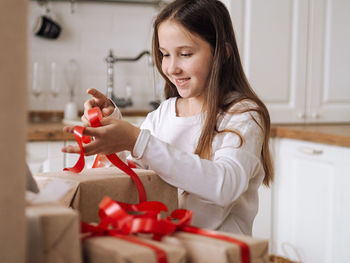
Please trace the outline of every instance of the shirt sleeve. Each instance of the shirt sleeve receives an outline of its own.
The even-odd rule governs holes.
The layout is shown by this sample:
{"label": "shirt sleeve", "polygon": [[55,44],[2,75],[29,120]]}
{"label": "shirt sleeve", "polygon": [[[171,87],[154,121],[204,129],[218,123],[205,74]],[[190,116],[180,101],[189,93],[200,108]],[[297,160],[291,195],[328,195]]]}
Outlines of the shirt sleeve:
{"label": "shirt sleeve", "polygon": [[148,168],[153,170],[164,180],[170,184],[196,195],[205,200],[216,204],[220,206],[225,206],[230,204],[239,198],[241,194],[247,190],[250,179],[254,177],[258,173],[262,174],[262,166],[260,156],[263,138],[263,133],[261,128],[253,118],[251,112],[236,114],[226,120],[222,130],[226,128],[239,132],[243,140],[243,145],[239,148],[240,140],[236,133],[230,132],[225,132],[219,133],[215,136],[213,144],[213,156],[211,160],[201,159],[198,155],[182,151],[169,144],[162,141],[155,137],[146,129],[141,130],[132,154],[137,159],[148,165]]}
{"label": "shirt sleeve", "polygon": [[107,118],[122,119],[122,115],[119,109],[114,103],[111,99],[111,103],[112,101],[115,107],[113,113],[106,117]]}
{"label": "shirt sleeve", "polygon": [[153,124],[152,120],[155,113],[156,112],[152,112],[148,114],[146,118],[143,122],[140,127],[141,131],[138,137],[133,150],[129,156],[126,158],[132,160],[135,164],[137,168],[144,169],[150,169],[148,164],[140,158],[138,156],[143,154],[145,150],[145,148],[148,144],[148,139],[149,141],[150,134],[149,130],[152,130]]}

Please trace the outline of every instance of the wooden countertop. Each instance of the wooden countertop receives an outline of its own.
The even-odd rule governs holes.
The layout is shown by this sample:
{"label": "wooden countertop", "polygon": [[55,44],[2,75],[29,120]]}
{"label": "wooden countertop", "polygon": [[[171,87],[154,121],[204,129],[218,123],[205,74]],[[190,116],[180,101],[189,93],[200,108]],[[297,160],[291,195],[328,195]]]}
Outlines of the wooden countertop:
{"label": "wooden countertop", "polygon": [[346,147],[350,147],[350,123],[345,124],[318,124],[296,125],[273,125],[271,131],[271,137],[275,137],[288,138],[326,144],[342,146]]}
{"label": "wooden countertop", "polygon": [[[271,137],[289,138],[294,139],[314,142],[347,147],[350,147],[350,123],[346,124],[326,124],[290,125],[272,125],[271,132]],[[73,134],[68,134],[63,132],[64,123],[29,123],[28,128],[28,141],[51,141],[74,140]]]}
{"label": "wooden countertop", "polygon": [[[53,115],[57,116],[61,120],[63,119],[63,111],[29,111],[28,116],[29,120],[31,120],[38,116],[42,121],[38,123],[31,122],[29,121],[28,130],[27,141],[55,141],[74,140],[74,134],[63,133],[63,127],[67,125],[62,123],[61,121],[58,122],[49,122]],[[146,117],[150,109],[133,109],[121,109],[123,116],[130,117]],[[83,113],[81,110],[79,114],[80,117]]]}
{"label": "wooden countertop", "polygon": [[69,133],[64,133],[63,130],[64,124],[60,122],[58,123],[51,123],[47,122],[49,123],[30,123],[28,124],[28,128],[27,141],[57,141],[74,140],[74,135]]}

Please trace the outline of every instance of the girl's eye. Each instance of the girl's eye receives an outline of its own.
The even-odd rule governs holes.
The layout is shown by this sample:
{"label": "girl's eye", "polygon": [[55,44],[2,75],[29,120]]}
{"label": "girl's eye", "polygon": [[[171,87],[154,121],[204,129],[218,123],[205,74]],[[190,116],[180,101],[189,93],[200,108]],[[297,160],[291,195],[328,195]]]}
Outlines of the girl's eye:
{"label": "girl's eye", "polygon": [[193,54],[189,53],[184,53],[182,54],[181,55],[181,56],[185,57],[189,57]]}
{"label": "girl's eye", "polygon": [[162,54],[163,57],[169,57],[169,54]]}

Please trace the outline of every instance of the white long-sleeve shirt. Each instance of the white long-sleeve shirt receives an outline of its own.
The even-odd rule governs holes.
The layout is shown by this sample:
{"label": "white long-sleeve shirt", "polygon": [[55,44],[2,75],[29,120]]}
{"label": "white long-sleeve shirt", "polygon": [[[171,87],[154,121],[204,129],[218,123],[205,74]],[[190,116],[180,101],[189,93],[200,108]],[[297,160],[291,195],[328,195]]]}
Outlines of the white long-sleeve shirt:
{"label": "white long-sleeve shirt", "polygon": [[[253,119],[260,120],[258,114],[254,111],[233,114],[227,113],[219,119],[217,126],[219,131],[228,129],[237,131],[243,138],[243,144],[240,148],[240,139],[235,133],[229,132],[218,133],[214,138],[212,145],[212,160],[201,159],[194,153],[203,126],[205,114],[200,114],[189,117],[176,117],[176,98],[170,98],[162,103],[156,110],[148,114],[141,127],[141,131],[138,137],[132,153],[133,160],[138,167],[153,170],[165,181],[179,189],[179,197],[182,201],[181,207],[193,211],[193,225],[203,228],[218,230],[240,234],[251,235],[253,222],[258,210],[258,189],[262,182],[265,174],[261,162],[261,149],[264,137],[262,130]],[[250,102],[239,102],[233,106],[231,110],[254,108],[254,104]],[[117,107],[112,117],[120,118],[120,113]]]}
{"label": "white long-sleeve shirt", "polygon": [[[214,138],[212,146],[212,160],[202,159],[194,153],[204,122],[203,114],[187,117],[176,117],[176,98],[170,98],[162,103],[156,111],[150,112],[141,126],[141,130],[132,153],[134,161],[139,167],[153,170],[165,181],[179,189],[179,196],[183,197],[182,208],[193,211],[193,225],[203,228],[219,230],[241,234],[251,235],[253,222],[258,210],[258,189],[262,182],[264,175],[261,159],[261,151],[264,134],[252,117],[259,121],[259,115],[253,111],[235,114],[226,114],[218,121],[218,130],[230,129],[239,132],[245,142],[240,148],[240,139],[235,133],[229,132],[218,133]],[[255,107],[253,103],[241,102],[234,105],[232,109],[250,108]],[[188,193],[183,196],[183,190]]]}

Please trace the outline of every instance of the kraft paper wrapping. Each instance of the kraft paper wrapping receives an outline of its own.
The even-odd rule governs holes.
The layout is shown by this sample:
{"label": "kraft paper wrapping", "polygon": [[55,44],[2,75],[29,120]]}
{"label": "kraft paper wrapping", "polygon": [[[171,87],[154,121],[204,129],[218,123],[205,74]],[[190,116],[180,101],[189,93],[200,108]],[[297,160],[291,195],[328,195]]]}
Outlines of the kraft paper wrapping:
{"label": "kraft paper wrapping", "polygon": [[[161,241],[167,244],[185,248],[187,257],[187,262],[196,263],[241,263],[240,254],[240,249],[238,245],[224,241],[191,233],[178,232],[170,236],[164,237]],[[240,235],[236,235],[218,231],[217,233],[238,239],[248,244],[250,251],[250,263],[268,263],[268,241],[266,240],[253,238],[249,236]]]}
{"label": "kraft paper wrapping", "polygon": [[[85,240],[83,243],[84,262],[89,263],[157,263],[155,254],[153,250],[144,246],[136,244],[120,239],[112,237],[95,237]],[[185,263],[186,261],[185,251],[182,247],[169,245],[160,242],[142,238],[142,241],[150,243],[164,250],[167,256],[167,263]]]}
{"label": "kraft paper wrapping", "polygon": [[67,208],[57,204],[40,204],[42,205],[27,206],[25,210],[28,224],[27,238],[28,242],[27,263],[81,263],[82,261],[80,238],[80,225],[78,213],[69,208]]}
{"label": "kraft paper wrapping", "polygon": [[[106,168],[99,168],[87,169],[79,174],[65,171],[44,173],[35,175],[35,178],[41,190],[45,188],[53,179],[57,178],[64,181],[71,186],[63,198],[58,201],[64,205],[79,210],[82,221],[89,222],[99,222],[98,213],[99,208],[98,205],[104,196],[108,196],[114,200],[129,203],[138,203],[138,195],[136,187],[130,176],[115,167],[110,167]],[[148,201],[159,201],[164,203],[168,208],[170,212],[177,208],[177,189],[163,181],[156,173],[150,170],[133,169],[138,175],[144,186],[147,194]]]}

